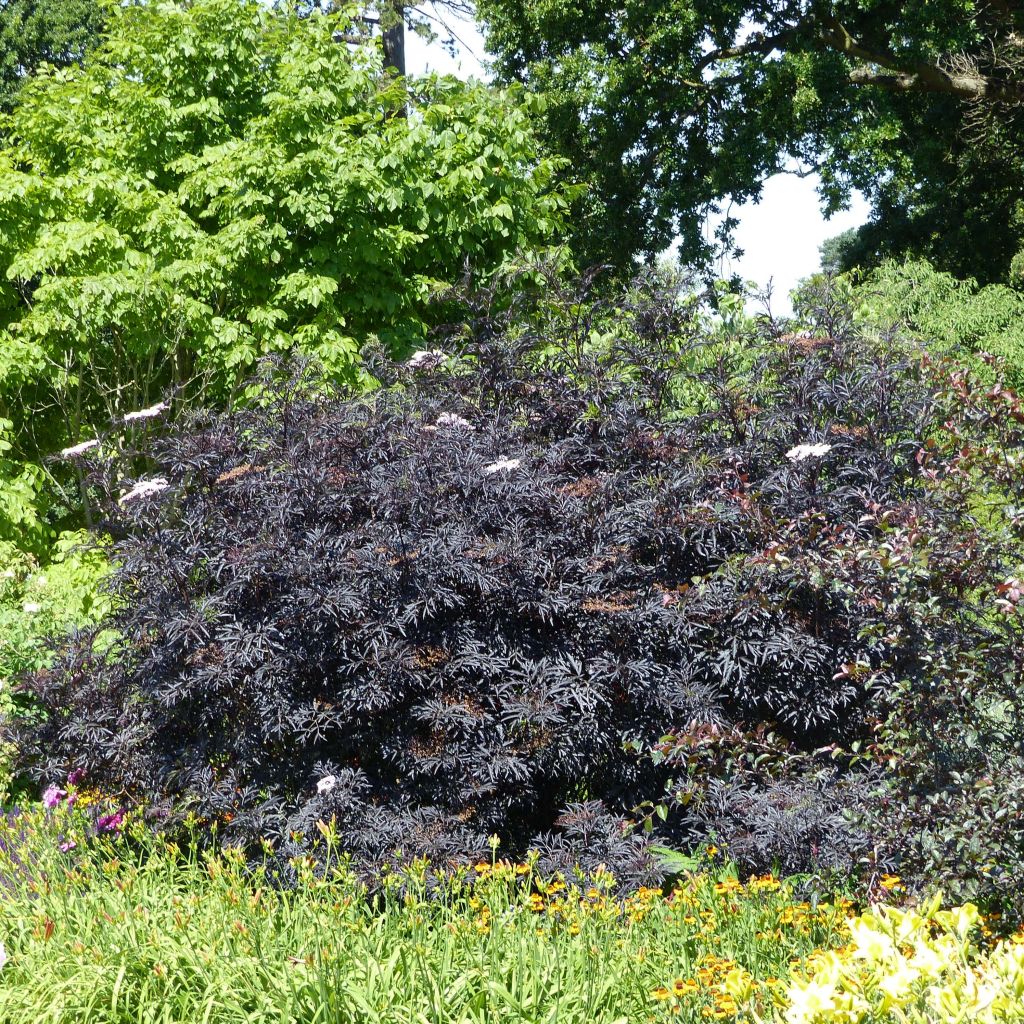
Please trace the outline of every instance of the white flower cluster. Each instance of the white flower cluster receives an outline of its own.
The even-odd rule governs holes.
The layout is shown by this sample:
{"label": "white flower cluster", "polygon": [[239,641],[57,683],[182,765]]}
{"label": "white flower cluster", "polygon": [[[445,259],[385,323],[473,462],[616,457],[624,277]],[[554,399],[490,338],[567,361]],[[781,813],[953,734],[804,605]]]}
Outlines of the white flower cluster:
{"label": "white flower cluster", "polygon": [[154,418],[160,415],[168,409],[167,403],[159,402],[153,406],[125,414],[124,419],[124,423]]}
{"label": "white flower cluster", "polygon": [[438,418],[436,422],[437,427],[447,427],[457,429],[472,431],[476,429],[469,421],[457,414],[451,413],[443,413]]}
{"label": "white flower cluster", "polygon": [[811,457],[820,458],[827,454],[833,447],[828,444],[821,443],[817,444],[801,444],[794,447],[786,452],[786,458],[793,462],[803,461]]}
{"label": "white flower cluster", "polygon": [[442,364],[446,357],[445,352],[436,348],[435,350],[418,350],[407,360],[406,365],[409,369],[418,370],[429,370],[434,369]]}
{"label": "white flower cluster", "polygon": [[73,458],[81,455],[99,446],[100,442],[98,439],[91,439],[64,449],[60,453],[61,458]]}
{"label": "white flower cluster", "polygon": [[169,483],[163,476],[149,480],[140,480],[128,491],[123,494],[119,499],[120,504],[140,498],[148,497],[169,488]]}
{"label": "white flower cluster", "polygon": [[317,784],[317,791],[318,795],[325,795],[333,791],[337,784],[337,778],[333,775],[327,775],[319,780]]}
{"label": "white flower cluster", "polygon": [[517,470],[521,465],[521,459],[516,458],[497,461],[484,467],[482,472],[486,475],[492,475],[500,472]]}

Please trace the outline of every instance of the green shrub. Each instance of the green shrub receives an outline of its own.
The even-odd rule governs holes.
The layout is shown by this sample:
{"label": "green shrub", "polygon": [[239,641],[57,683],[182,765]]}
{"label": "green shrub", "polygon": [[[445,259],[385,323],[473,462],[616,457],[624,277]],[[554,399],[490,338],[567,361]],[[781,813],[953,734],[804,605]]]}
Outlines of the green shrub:
{"label": "green shrub", "polygon": [[[0,413],[16,470],[90,436],[92,427],[154,402],[170,387],[223,404],[258,358],[294,350],[315,356],[335,373],[353,375],[361,343],[374,334],[401,354],[452,311],[438,296],[468,273],[481,282],[557,242],[567,192],[551,183],[555,162],[541,154],[530,125],[533,99],[442,78],[400,80],[385,71],[377,42],[345,43],[361,29],[353,7],[300,19],[289,7],[252,0],[198,0],[193,3],[112,4],[107,34],[82,67],[41,72],[22,88],[0,149]],[[0,489],[0,532],[5,509]]]}
{"label": "green shrub", "polygon": [[[109,608],[109,598],[99,587],[109,568],[102,551],[85,533],[66,533],[59,536],[45,558],[37,558],[22,551],[12,542],[0,541],[0,707],[0,723],[9,726],[11,717],[23,713],[24,705],[14,693],[14,684],[27,673],[45,666],[51,654],[46,641],[53,635],[73,627],[83,627],[97,621]],[[12,783],[10,761],[13,751],[6,741],[0,748],[0,801],[8,797]]]}
{"label": "green shrub", "polygon": [[[869,274],[855,290],[859,318],[884,329],[896,323],[923,339],[939,351],[963,358],[988,352],[1006,362],[1008,382],[1019,388],[1024,384],[1024,293],[1006,285],[995,284],[981,287],[972,279],[960,280],[950,274],[936,270],[924,261],[887,262]],[[971,365],[986,377],[993,379],[980,359],[974,359]]]}

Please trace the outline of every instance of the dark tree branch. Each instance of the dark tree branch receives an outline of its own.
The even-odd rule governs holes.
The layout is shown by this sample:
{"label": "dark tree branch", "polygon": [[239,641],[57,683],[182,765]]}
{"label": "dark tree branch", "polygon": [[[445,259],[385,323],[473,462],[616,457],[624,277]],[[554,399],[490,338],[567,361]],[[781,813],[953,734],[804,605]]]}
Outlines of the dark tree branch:
{"label": "dark tree branch", "polygon": [[699,75],[711,65],[723,61],[752,54],[766,55],[777,49],[782,49],[797,39],[798,33],[796,29],[790,29],[768,37],[760,33],[755,33],[744,43],[712,50],[703,56],[694,66],[694,74]]}

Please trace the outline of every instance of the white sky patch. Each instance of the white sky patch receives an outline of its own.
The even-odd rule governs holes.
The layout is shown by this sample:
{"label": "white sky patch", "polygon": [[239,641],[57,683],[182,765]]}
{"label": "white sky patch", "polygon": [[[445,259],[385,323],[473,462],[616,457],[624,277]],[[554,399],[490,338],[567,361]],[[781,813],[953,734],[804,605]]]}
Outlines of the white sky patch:
{"label": "white sky patch", "polygon": [[819,246],[827,239],[862,224],[869,218],[869,204],[859,192],[853,195],[850,209],[836,213],[829,221],[824,218],[816,188],[819,183],[817,176],[802,178],[793,174],[777,174],[766,180],[760,201],[732,207],[730,214],[739,221],[735,236],[736,243],[743,256],[724,261],[721,267],[723,277],[735,273],[762,289],[772,282],[772,313],[786,315],[792,312],[788,296],[799,280],[817,271],[820,266]]}
{"label": "white sky patch", "polygon": [[432,20],[435,30],[442,39],[448,36],[447,26],[456,38],[458,49],[454,57],[450,56],[440,42],[429,44],[421,37],[412,32],[406,32],[406,57],[407,69],[410,74],[434,73],[454,75],[462,79],[476,78],[485,80],[488,76],[483,66],[486,57],[482,35],[473,20],[458,17],[451,12],[427,2],[417,8]]}

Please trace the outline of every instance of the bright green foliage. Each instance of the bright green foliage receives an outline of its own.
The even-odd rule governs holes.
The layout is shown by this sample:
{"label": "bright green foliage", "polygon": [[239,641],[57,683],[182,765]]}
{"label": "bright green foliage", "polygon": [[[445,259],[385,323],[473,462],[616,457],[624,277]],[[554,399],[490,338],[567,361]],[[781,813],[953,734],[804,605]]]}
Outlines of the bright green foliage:
{"label": "bright green foliage", "polygon": [[[64,630],[96,622],[108,608],[109,597],[98,588],[108,568],[104,554],[84,532],[60,534],[43,560],[24,554],[13,542],[0,541],[0,726],[5,716],[18,712],[17,702],[12,692],[13,685],[23,673],[44,667],[50,654],[44,638]],[[0,744],[0,798],[7,796],[11,780],[7,752]]]}
{"label": "bright green foliage", "polygon": [[480,0],[478,6],[501,79],[524,81],[550,98],[546,129],[551,145],[594,185],[576,228],[581,258],[627,265],[631,257],[656,255],[680,233],[683,259],[704,259],[703,213],[724,201],[756,199],[768,174],[797,165],[822,171],[823,197],[830,209],[842,205],[854,185],[872,197],[879,227],[866,245],[868,253],[918,252],[940,260],[946,268],[991,279],[1008,273],[1011,259],[1024,243],[1024,226],[1016,213],[1024,197],[1024,178],[1019,173],[1024,137],[1024,18],[1015,4],[962,0],[909,4],[883,0],[770,0]]}
{"label": "bright green foliage", "polygon": [[30,463],[21,463],[10,458],[9,454],[13,447],[13,421],[0,417],[0,542],[17,539],[27,544],[38,539],[44,527],[39,516],[38,501],[45,484],[45,474],[40,466]]}
{"label": "bright green foliage", "polygon": [[43,62],[60,67],[79,61],[97,40],[104,18],[101,0],[0,0],[0,110],[8,112],[26,75],[34,73]]}
{"label": "bright green foliage", "polygon": [[353,46],[341,40],[353,12],[301,19],[254,0],[197,0],[193,4],[155,3],[113,11],[109,34],[84,67],[39,75],[23,89],[0,162],[0,411],[14,422],[17,455],[52,450],[88,437],[91,425],[157,400],[171,384],[221,400],[260,356],[299,349],[341,372],[350,371],[362,341],[373,332],[399,352],[421,340],[430,322],[451,310],[427,308],[432,298],[468,271],[484,279],[544,246],[556,235],[564,200],[551,183],[555,163],[539,156],[530,128],[528,106],[513,95],[450,80],[402,81],[384,73],[377,44]]}
{"label": "bright green foliage", "polygon": [[[921,261],[887,261],[865,278],[855,291],[861,318],[883,328],[895,323],[903,325],[942,351],[954,353],[989,353],[1005,361],[1007,379],[1017,387],[1024,385],[1024,293],[1004,285],[979,286],[975,280],[959,280]],[[979,359],[973,365],[985,372]]]}

